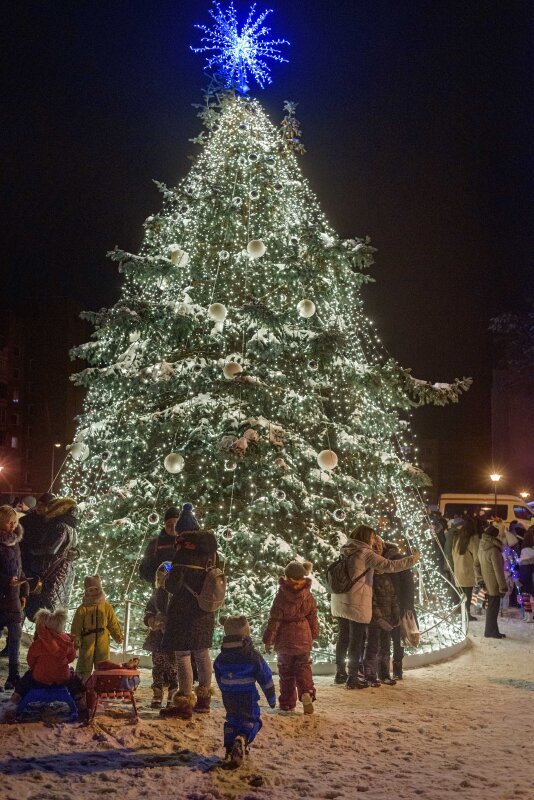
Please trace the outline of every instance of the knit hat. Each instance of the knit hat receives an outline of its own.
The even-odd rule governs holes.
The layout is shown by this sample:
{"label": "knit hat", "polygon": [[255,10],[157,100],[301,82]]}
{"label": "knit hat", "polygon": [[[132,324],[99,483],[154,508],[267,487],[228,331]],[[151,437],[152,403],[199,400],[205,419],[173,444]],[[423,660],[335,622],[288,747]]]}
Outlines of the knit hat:
{"label": "knit hat", "polygon": [[172,518],[177,518],[180,516],[180,512],[178,508],[174,506],[170,506],[165,512],[164,516],[164,520],[165,522]]}
{"label": "knit hat", "polygon": [[192,514],[193,506],[191,503],[184,503],[175,527],[177,532],[186,532],[199,530],[200,526],[193,513]]}
{"label": "knit hat", "polygon": [[100,576],[96,575],[94,576],[88,576],[84,578],[84,596],[83,601],[84,603],[93,604],[103,602],[105,598]]}
{"label": "knit hat", "polygon": [[55,499],[56,495],[50,492],[46,492],[42,494],[41,494],[39,498],[39,503],[41,503],[47,505],[54,499]]}
{"label": "knit hat", "polygon": [[312,563],[308,561],[300,562],[296,561],[292,561],[285,568],[285,577],[292,580],[302,580],[309,575],[312,569]]}
{"label": "knit hat", "polygon": [[84,579],[84,590],[94,588],[98,588],[101,592],[103,589],[101,579],[99,575],[92,576],[86,576]]}
{"label": "knit hat", "polygon": [[238,616],[234,616],[222,617],[220,620],[224,627],[225,636],[239,636],[243,638],[250,637],[251,633],[249,623],[246,617],[242,615]]}
{"label": "knit hat", "polygon": [[26,496],[22,498],[22,504],[27,507],[27,508],[32,509],[36,506],[37,501],[35,497],[30,495],[31,496]]}

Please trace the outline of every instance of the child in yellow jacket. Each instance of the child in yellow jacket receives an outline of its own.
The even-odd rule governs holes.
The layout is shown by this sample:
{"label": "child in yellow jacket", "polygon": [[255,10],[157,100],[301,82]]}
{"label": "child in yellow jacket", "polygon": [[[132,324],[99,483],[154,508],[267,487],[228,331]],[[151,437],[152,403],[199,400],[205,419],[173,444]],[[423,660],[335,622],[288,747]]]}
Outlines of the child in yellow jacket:
{"label": "child in yellow jacket", "polygon": [[122,631],[113,608],[106,598],[103,591],[100,576],[87,576],[84,580],[84,596],[81,604],[76,611],[72,622],[71,633],[79,650],[76,671],[80,678],[85,681],[91,674],[95,665],[99,662],[109,660],[110,656],[110,637],[120,645],[123,640]]}

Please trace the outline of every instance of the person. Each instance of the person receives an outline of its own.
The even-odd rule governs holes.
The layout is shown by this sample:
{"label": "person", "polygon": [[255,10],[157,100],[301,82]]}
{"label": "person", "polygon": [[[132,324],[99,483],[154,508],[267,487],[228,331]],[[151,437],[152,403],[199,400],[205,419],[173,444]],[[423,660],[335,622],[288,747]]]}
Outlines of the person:
{"label": "person", "polygon": [[156,573],[160,565],[164,562],[172,562],[175,554],[176,541],[177,537],[176,524],[180,514],[179,508],[171,506],[165,511],[164,518],[164,528],[160,531],[159,535],[150,540],[147,546],[143,557],[139,566],[139,574],[142,579],[153,586],[155,582]]}
{"label": "person", "polygon": [[[160,710],[161,716],[174,716],[184,719],[191,719],[193,709],[204,714],[210,711],[212,667],[209,652],[212,643],[215,621],[215,614],[200,608],[194,593],[201,592],[207,566],[217,561],[217,540],[212,531],[201,530],[193,512],[192,503],[184,503],[176,524],[178,533],[172,567],[166,582],[166,590],[171,594],[162,646],[163,650],[175,653],[178,675],[179,691],[173,696],[173,708]],[[193,692],[193,676],[192,657],[196,663],[199,683],[196,696]]]}
{"label": "person", "polygon": [[490,524],[485,530],[481,538],[478,554],[481,576],[479,583],[488,593],[484,637],[500,639],[507,637],[498,630],[498,618],[501,597],[504,597],[508,590],[505,574],[502,550],[502,542],[499,537],[500,531],[494,524]]}
{"label": "person", "polygon": [[164,688],[167,687],[167,706],[171,708],[173,697],[178,687],[177,671],[174,652],[162,651],[162,642],[166,624],[170,596],[165,587],[166,577],[171,566],[170,562],[163,562],[156,572],[154,590],[145,607],[144,624],[150,629],[143,648],[152,654],[152,688],[153,695],[151,707],[159,709],[162,705]]}
{"label": "person", "polygon": [[75,612],[71,627],[71,634],[79,650],[76,668],[77,675],[85,682],[90,676],[95,665],[102,661],[108,661],[110,657],[110,643],[111,637],[118,644],[122,643],[123,635],[113,607],[107,602],[99,575],[84,577],[84,595],[81,604]]}
{"label": "person", "polygon": [[35,497],[31,495],[28,495],[23,497],[17,505],[15,509],[17,513],[18,521],[20,522],[21,517],[27,514],[27,513],[35,508],[37,502]]}
{"label": "person", "polygon": [[456,527],[453,537],[452,550],[452,555],[454,574],[456,581],[466,596],[466,607],[469,621],[475,621],[479,619],[471,613],[471,605],[473,590],[481,578],[478,555],[480,539],[476,532],[472,518],[468,517],[464,521],[464,525]]}
{"label": "person", "polygon": [[20,642],[22,634],[22,610],[28,594],[28,585],[23,573],[20,544],[23,534],[23,529],[17,521],[17,513],[11,505],[1,505],[0,510],[0,630],[7,629],[8,664],[8,676],[5,686],[5,690],[12,690],[16,682],[20,680],[19,669],[19,658]]}
{"label": "person", "polygon": [[28,578],[39,585],[40,591],[30,595],[25,611],[27,617],[33,622],[37,611],[44,607],[53,610],[58,607],[67,607],[69,602],[75,577],[75,569],[74,562],[78,557],[76,528],[78,524],[76,501],[69,497],[56,497],[48,501],[43,513],[41,497],[36,510],[22,518],[21,523],[28,532],[28,541],[23,547],[23,555],[24,565],[28,572]]}
{"label": "person", "polygon": [[530,526],[524,535],[521,545],[521,550],[518,562],[518,577],[521,588],[521,595],[523,608],[525,612],[523,619],[527,622],[534,622],[534,617],[532,608],[534,592],[534,526]]}
{"label": "person", "polygon": [[67,687],[81,707],[85,692],[83,684],[69,665],[76,659],[76,650],[74,641],[70,635],[65,632],[68,612],[64,609],[57,609],[54,613],[47,609],[41,609],[35,616],[36,631],[34,640],[28,649],[27,662],[30,668],[15,685],[15,690],[6,713],[5,721],[14,720],[18,703],[32,688],[41,688],[54,685]]}
{"label": "person", "polygon": [[[364,676],[369,685],[373,687],[380,687],[382,683],[392,686],[396,684],[396,680],[391,677],[390,668],[392,631],[400,625],[400,607],[391,574],[376,572],[373,577],[372,594],[372,615],[367,635],[367,642],[364,660]],[[375,536],[372,550],[389,560],[396,548],[387,548],[380,536]]]}
{"label": "person", "polygon": [[445,531],[445,543],[443,549],[446,569],[452,576],[454,573],[452,552],[454,539],[458,531],[465,527],[465,519],[462,515],[458,513],[450,520],[447,528]]}
{"label": "person", "polygon": [[316,602],[311,593],[312,580],[308,577],[312,568],[311,562],[302,562],[292,561],[285,567],[284,576],[279,578],[279,587],[271,608],[268,623],[263,636],[266,652],[271,652],[274,646],[277,656],[280,688],[279,703],[280,710],[291,711],[296,707],[297,699],[302,702],[304,714],[313,714],[313,702],[316,697],[311,668],[311,651],[314,641],[319,637],[319,627]]}
{"label": "person", "polygon": [[260,685],[270,707],[276,708],[276,694],[271,670],[258,651],[253,647],[248,620],[243,616],[230,616],[222,619],[225,634],[221,646],[221,652],[216,658],[214,664],[215,677],[221,693],[226,713],[224,732],[225,759],[228,767],[233,768],[241,766],[246,751],[262,727],[259,699],[256,683]]}
{"label": "person", "polygon": [[367,627],[372,617],[372,588],[374,571],[394,573],[408,569],[419,561],[419,552],[415,551],[410,555],[394,561],[383,558],[372,550],[375,533],[371,527],[362,524],[350,533],[348,541],[342,546],[341,553],[348,560],[347,567],[354,584],[348,593],[331,595],[331,614],[338,619],[339,631],[336,647],[337,679],[340,673],[345,670],[345,655],[348,651],[349,668],[345,685],[347,689],[361,689],[369,687],[367,681],[358,676],[358,670],[363,651]]}
{"label": "person", "polygon": [[[401,621],[406,612],[410,612],[415,616],[415,583],[414,576],[411,570],[405,570],[398,573],[394,573],[390,576],[392,581],[399,606],[399,612]],[[393,679],[397,681],[403,680],[403,668],[404,648],[402,642],[402,636],[401,627],[400,625],[393,628],[391,633],[393,648]],[[385,551],[382,555],[391,560],[397,560],[403,557],[397,545],[392,542],[384,542]]]}

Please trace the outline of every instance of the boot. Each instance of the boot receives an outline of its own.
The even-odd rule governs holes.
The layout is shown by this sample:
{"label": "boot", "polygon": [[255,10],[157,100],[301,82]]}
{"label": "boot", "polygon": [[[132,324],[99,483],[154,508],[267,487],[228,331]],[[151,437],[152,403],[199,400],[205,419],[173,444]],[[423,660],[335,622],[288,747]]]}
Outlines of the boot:
{"label": "boot", "polygon": [[389,676],[386,677],[381,679],[381,683],[385,684],[386,685],[392,686],[396,685],[397,681],[396,679],[393,679]]}
{"label": "boot", "polygon": [[350,690],[357,689],[364,689],[369,687],[368,681],[358,675],[359,676],[351,676],[349,675],[345,684],[346,688]]}
{"label": "boot", "polygon": [[310,693],[304,692],[301,697],[301,701],[303,705],[303,710],[304,714],[314,714],[314,709],[313,702]]}
{"label": "boot", "polygon": [[163,698],[163,689],[159,687],[153,687],[153,697],[150,706],[153,709],[160,709],[162,704]]}
{"label": "boot", "polygon": [[395,680],[400,681],[398,680],[403,680],[403,673],[402,662],[393,662],[393,676]]}
{"label": "boot", "polygon": [[346,669],[344,665],[342,665],[337,667],[337,670],[335,675],[334,682],[337,685],[342,685],[346,683],[348,677]]}
{"label": "boot", "polygon": [[5,690],[12,690],[15,688],[15,684],[20,681],[19,666],[18,664],[9,666],[9,671],[8,678],[4,686]]}
{"label": "boot", "polygon": [[172,707],[164,708],[160,710],[160,716],[164,718],[178,718],[186,720],[191,720],[193,713],[193,708],[195,704],[196,698],[194,694],[188,696],[178,693],[174,695]]}
{"label": "boot", "polygon": [[212,692],[211,687],[203,687],[199,686],[197,690],[197,696],[196,703],[194,707],[194,711],[198,713],[210,713],[210,705]]}
{"label": "boot", "polygon": [[240,735],[235,739],[229,755],[228,766],[233,768],[237,768],[242,765],[244,759],[246,747],[246,740],[244,736]]}

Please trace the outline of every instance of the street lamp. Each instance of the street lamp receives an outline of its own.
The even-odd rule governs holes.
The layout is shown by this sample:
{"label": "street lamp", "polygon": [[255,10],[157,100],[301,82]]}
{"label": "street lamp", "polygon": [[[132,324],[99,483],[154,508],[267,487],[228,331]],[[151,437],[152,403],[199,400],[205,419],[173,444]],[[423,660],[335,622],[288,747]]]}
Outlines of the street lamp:
{"label": "street lamp", "polygon": [[56,449],[61,447],[61,443],[54,443],[52,447],[51,470],[51,478],[50,491],[52,490],[55,479],[55,455]]}
{"label": "street lamp", "polygon": [[526,500],[530,495],[531,494],[527,491],[522,491],[519,493],[522,499]]}
{"label": "street lamp", "polygon": [[497,485],[502,476],[501,474],[495,473],[490,474],[490,478],[493,483],[494,491],[494,513],[497,514]]}

